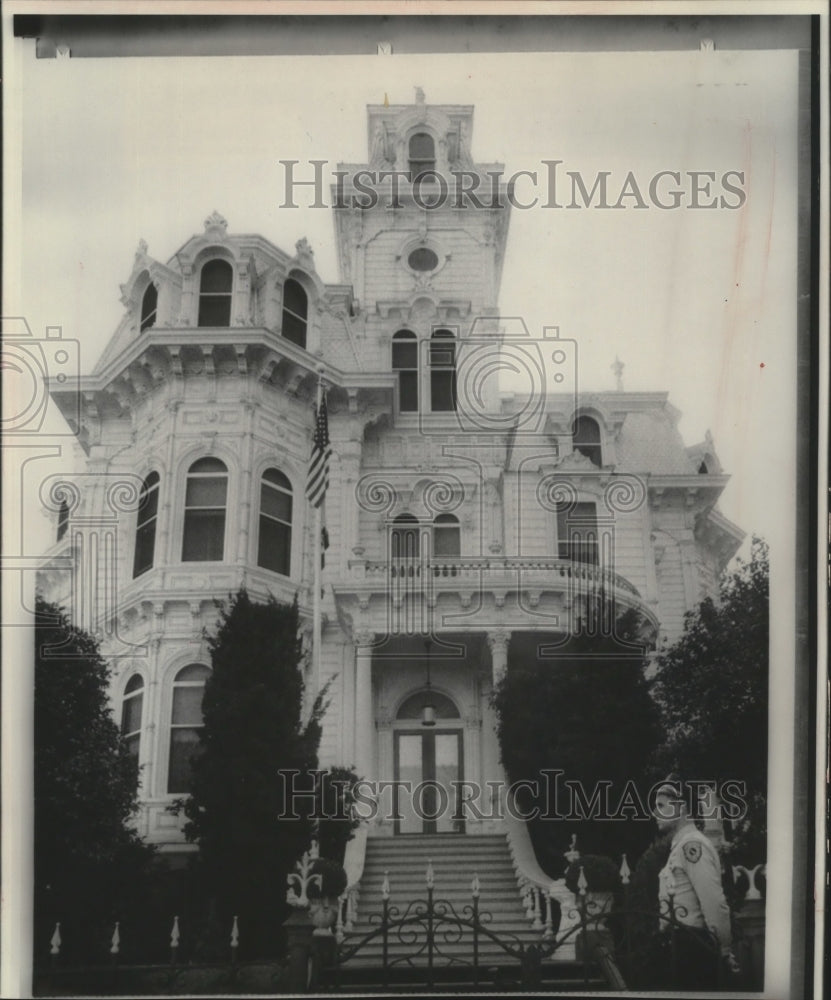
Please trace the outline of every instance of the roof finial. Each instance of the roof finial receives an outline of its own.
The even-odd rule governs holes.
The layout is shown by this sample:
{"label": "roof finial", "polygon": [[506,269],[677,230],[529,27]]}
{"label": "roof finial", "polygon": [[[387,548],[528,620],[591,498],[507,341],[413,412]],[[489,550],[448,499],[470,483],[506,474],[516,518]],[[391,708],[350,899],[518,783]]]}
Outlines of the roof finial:
{"label": "roof finial", "polygon": [[616,391],[620,392],[624,392],[623,385],[622,375],[625,366],[616,355],[615,362],[610,366],[616,378]]}
{"label": "roof finial", "polygon": [[424,90],[419,86],[415,86],[415,99],[417,104],[422,105],[425,103],[425,95]]}
{"label": "roof finial", "polygon": [[307,237],[303,237],[295,243],[296,255],[298,262],[303,266],[310,270],[315,270],[314,257],[314,253]]}
{"label": "roof finial", "polygon": [[204,222],[205,232],[210,235],[217,236],[224,236],[226,232],[228,223],[226,219],[215,210]]}

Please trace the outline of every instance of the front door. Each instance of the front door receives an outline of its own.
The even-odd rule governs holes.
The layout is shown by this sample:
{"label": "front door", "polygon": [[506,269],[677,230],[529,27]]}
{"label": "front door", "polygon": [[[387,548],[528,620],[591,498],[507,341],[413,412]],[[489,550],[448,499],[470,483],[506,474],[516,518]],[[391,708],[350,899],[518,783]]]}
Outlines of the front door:
{"label": "front door", "polygon": [[462,779],[462,731],[458,730],[436,730],[400,731],[396,733],[395,754],[396,791],[395,830],[397,834],[464,833],[460,783]]}

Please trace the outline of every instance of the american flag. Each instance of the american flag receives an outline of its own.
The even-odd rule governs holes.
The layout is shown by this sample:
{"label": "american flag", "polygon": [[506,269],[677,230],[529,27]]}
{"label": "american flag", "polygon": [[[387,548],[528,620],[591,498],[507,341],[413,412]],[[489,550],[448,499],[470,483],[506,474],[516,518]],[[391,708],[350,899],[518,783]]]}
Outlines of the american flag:
{"label": "american flag", "polygon": [[326,494],[329,478],[329,461],[331,454],[331,447],[329,438],[326,402],[324,395],[319,408],[315,406],[315,429],[306,482],[305,495],[315,509],[320,507]]}

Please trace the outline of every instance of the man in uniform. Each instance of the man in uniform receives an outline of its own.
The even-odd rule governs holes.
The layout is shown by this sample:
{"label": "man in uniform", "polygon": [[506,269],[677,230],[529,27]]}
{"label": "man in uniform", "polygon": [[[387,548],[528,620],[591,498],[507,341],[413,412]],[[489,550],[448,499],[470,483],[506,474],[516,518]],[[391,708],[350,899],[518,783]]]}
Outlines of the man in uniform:
{"label": "man in uniform", "polygon": [[659,830],[672,835],[667,863],[659,874],[660,931],[668,938],[674,937],[672,944],[674,983],[680,989],[723,986],[722,979],[735,977],[740,971],[731,950],[732,941],[730,912],[722,888],[720,859],[711,841],[695,825],[683,793],[683,784],[678,780],[669,778],[657,789],[653,811]]}

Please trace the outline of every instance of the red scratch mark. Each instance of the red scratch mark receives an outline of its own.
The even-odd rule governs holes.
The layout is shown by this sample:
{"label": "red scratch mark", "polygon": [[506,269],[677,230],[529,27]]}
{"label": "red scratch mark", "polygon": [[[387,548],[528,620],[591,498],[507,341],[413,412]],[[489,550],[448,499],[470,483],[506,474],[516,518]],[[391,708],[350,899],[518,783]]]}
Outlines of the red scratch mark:
{"label": "red scratch mark", "polygon": [[764,369],[766,367],[764,362],[763,362],[759,364],[760,369]]}

